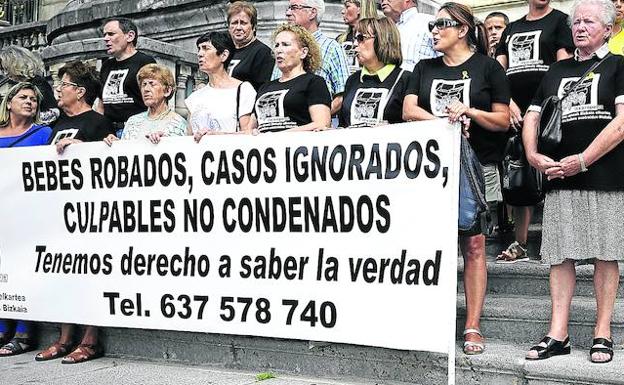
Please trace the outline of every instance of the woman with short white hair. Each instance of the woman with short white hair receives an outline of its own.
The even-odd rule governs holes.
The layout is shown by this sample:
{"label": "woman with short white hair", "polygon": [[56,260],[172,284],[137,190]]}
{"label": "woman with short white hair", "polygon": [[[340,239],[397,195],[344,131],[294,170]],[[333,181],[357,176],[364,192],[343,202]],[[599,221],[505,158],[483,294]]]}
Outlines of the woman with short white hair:
{"label": "woman with short white hair", "polygon": [[[620,219],[624,208],[624,146],[621,142],[624,138],[624,57],[609,54],[608,42],[615,20],[615,8],[610,0],[578,0],[572,8],[571,19],[573,41],[576,48],[573,57],[553,64],[545,75],[527,112],[523,129],[523,138],[529,163],[546,176],[546,194],[543,218],[542,261],[550,265],[550,286],[552,309],[549,332],[539,344],[531,348],[525,357],[530,360],[537,360],[570,353],[570,340],[568,334],[569,313],[576,282],[575,261],[589,259],[594,261],[594,285],[597,308],[597,314],[590,359],[593,363],[605,363],[611,361],[614,353],[610,327],[619,280],[618,261],[624,260],[624,222]],[[542,102],[553,94],[563,99],[561,131],[562,137],[560,144],[550,151],[539,150],[536,132],[539,122]]]}

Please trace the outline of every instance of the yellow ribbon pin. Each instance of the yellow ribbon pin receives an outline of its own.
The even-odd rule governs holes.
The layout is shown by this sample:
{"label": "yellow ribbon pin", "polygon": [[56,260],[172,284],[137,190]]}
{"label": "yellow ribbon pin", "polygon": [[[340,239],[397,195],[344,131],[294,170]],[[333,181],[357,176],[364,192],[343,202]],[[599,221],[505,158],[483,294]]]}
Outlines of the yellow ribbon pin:
{"label": "yellow ribbon pin", "polygon": [[467,79],[469,78],[468,71],[464,70],[463,72],[462,70],[462,79]]}

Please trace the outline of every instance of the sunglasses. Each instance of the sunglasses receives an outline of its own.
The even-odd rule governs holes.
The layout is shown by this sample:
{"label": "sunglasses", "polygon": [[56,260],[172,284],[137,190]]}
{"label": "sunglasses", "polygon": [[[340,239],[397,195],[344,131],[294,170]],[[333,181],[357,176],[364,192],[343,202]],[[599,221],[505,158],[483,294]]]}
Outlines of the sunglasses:
{"label": "sunglasses", "polygon": [[454,20],[446,18],[440,18],[435,20],[428,23],[428,28],[431,33],[435,27],[439,30],[442,30],[451,27],[455,27],[460,26],[460,23]]}
{"label": "sunglasses", "polygon": [[354,39],[359,43],[363,43],[365,40],[374,38],[374,36],[370,35],[366,35],[361,33],[357,33],[356,35],[355,33]]}

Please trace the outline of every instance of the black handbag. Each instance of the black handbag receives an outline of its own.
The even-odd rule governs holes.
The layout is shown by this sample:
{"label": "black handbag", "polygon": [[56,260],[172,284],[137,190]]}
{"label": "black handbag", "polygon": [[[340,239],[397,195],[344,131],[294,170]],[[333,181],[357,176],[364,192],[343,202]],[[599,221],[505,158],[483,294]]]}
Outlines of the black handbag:
{"label": "black handbag", "polygon": [[503,177],[502,190],[504,201],[513,206],[531,206],[536,204],[542,200],[544,196],[542,189],[542,175],[529,164],[526,158],[521,133],[517,133],[509,139],[504,153],[503,164]]}
{"label": "black handbag", "polygon": [[612,54],[608,53],[604,58],[594,64],[575,82],[571,85],[567,91],[563,94],[561,98],[555,95],[550,96],[543,101],[541,107],[537,133],[537,147],[539,153],[548,155],[553,154],[560,144],[562,139],[561,125],[562,113],[562,104],[563,100],[575,91],[580,85],[587,75],[593,71]]}

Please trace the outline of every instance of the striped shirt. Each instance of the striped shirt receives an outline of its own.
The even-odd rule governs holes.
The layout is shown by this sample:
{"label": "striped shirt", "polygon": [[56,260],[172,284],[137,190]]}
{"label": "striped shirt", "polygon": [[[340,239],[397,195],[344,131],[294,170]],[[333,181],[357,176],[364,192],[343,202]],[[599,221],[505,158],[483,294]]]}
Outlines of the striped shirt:
{"label": "striped shirt", "polygon": [[400,34],[401,42],[401,48],[403,60],[401,68],[408,71],[413,71],[414,67],[420,60],[440,56],[438,52],[434,50],[432,36],[428,29],[428,22],[434,19],[432,15],[418,12],[417,7],[412,7],[401,13],[399,20],[396,24]]}

